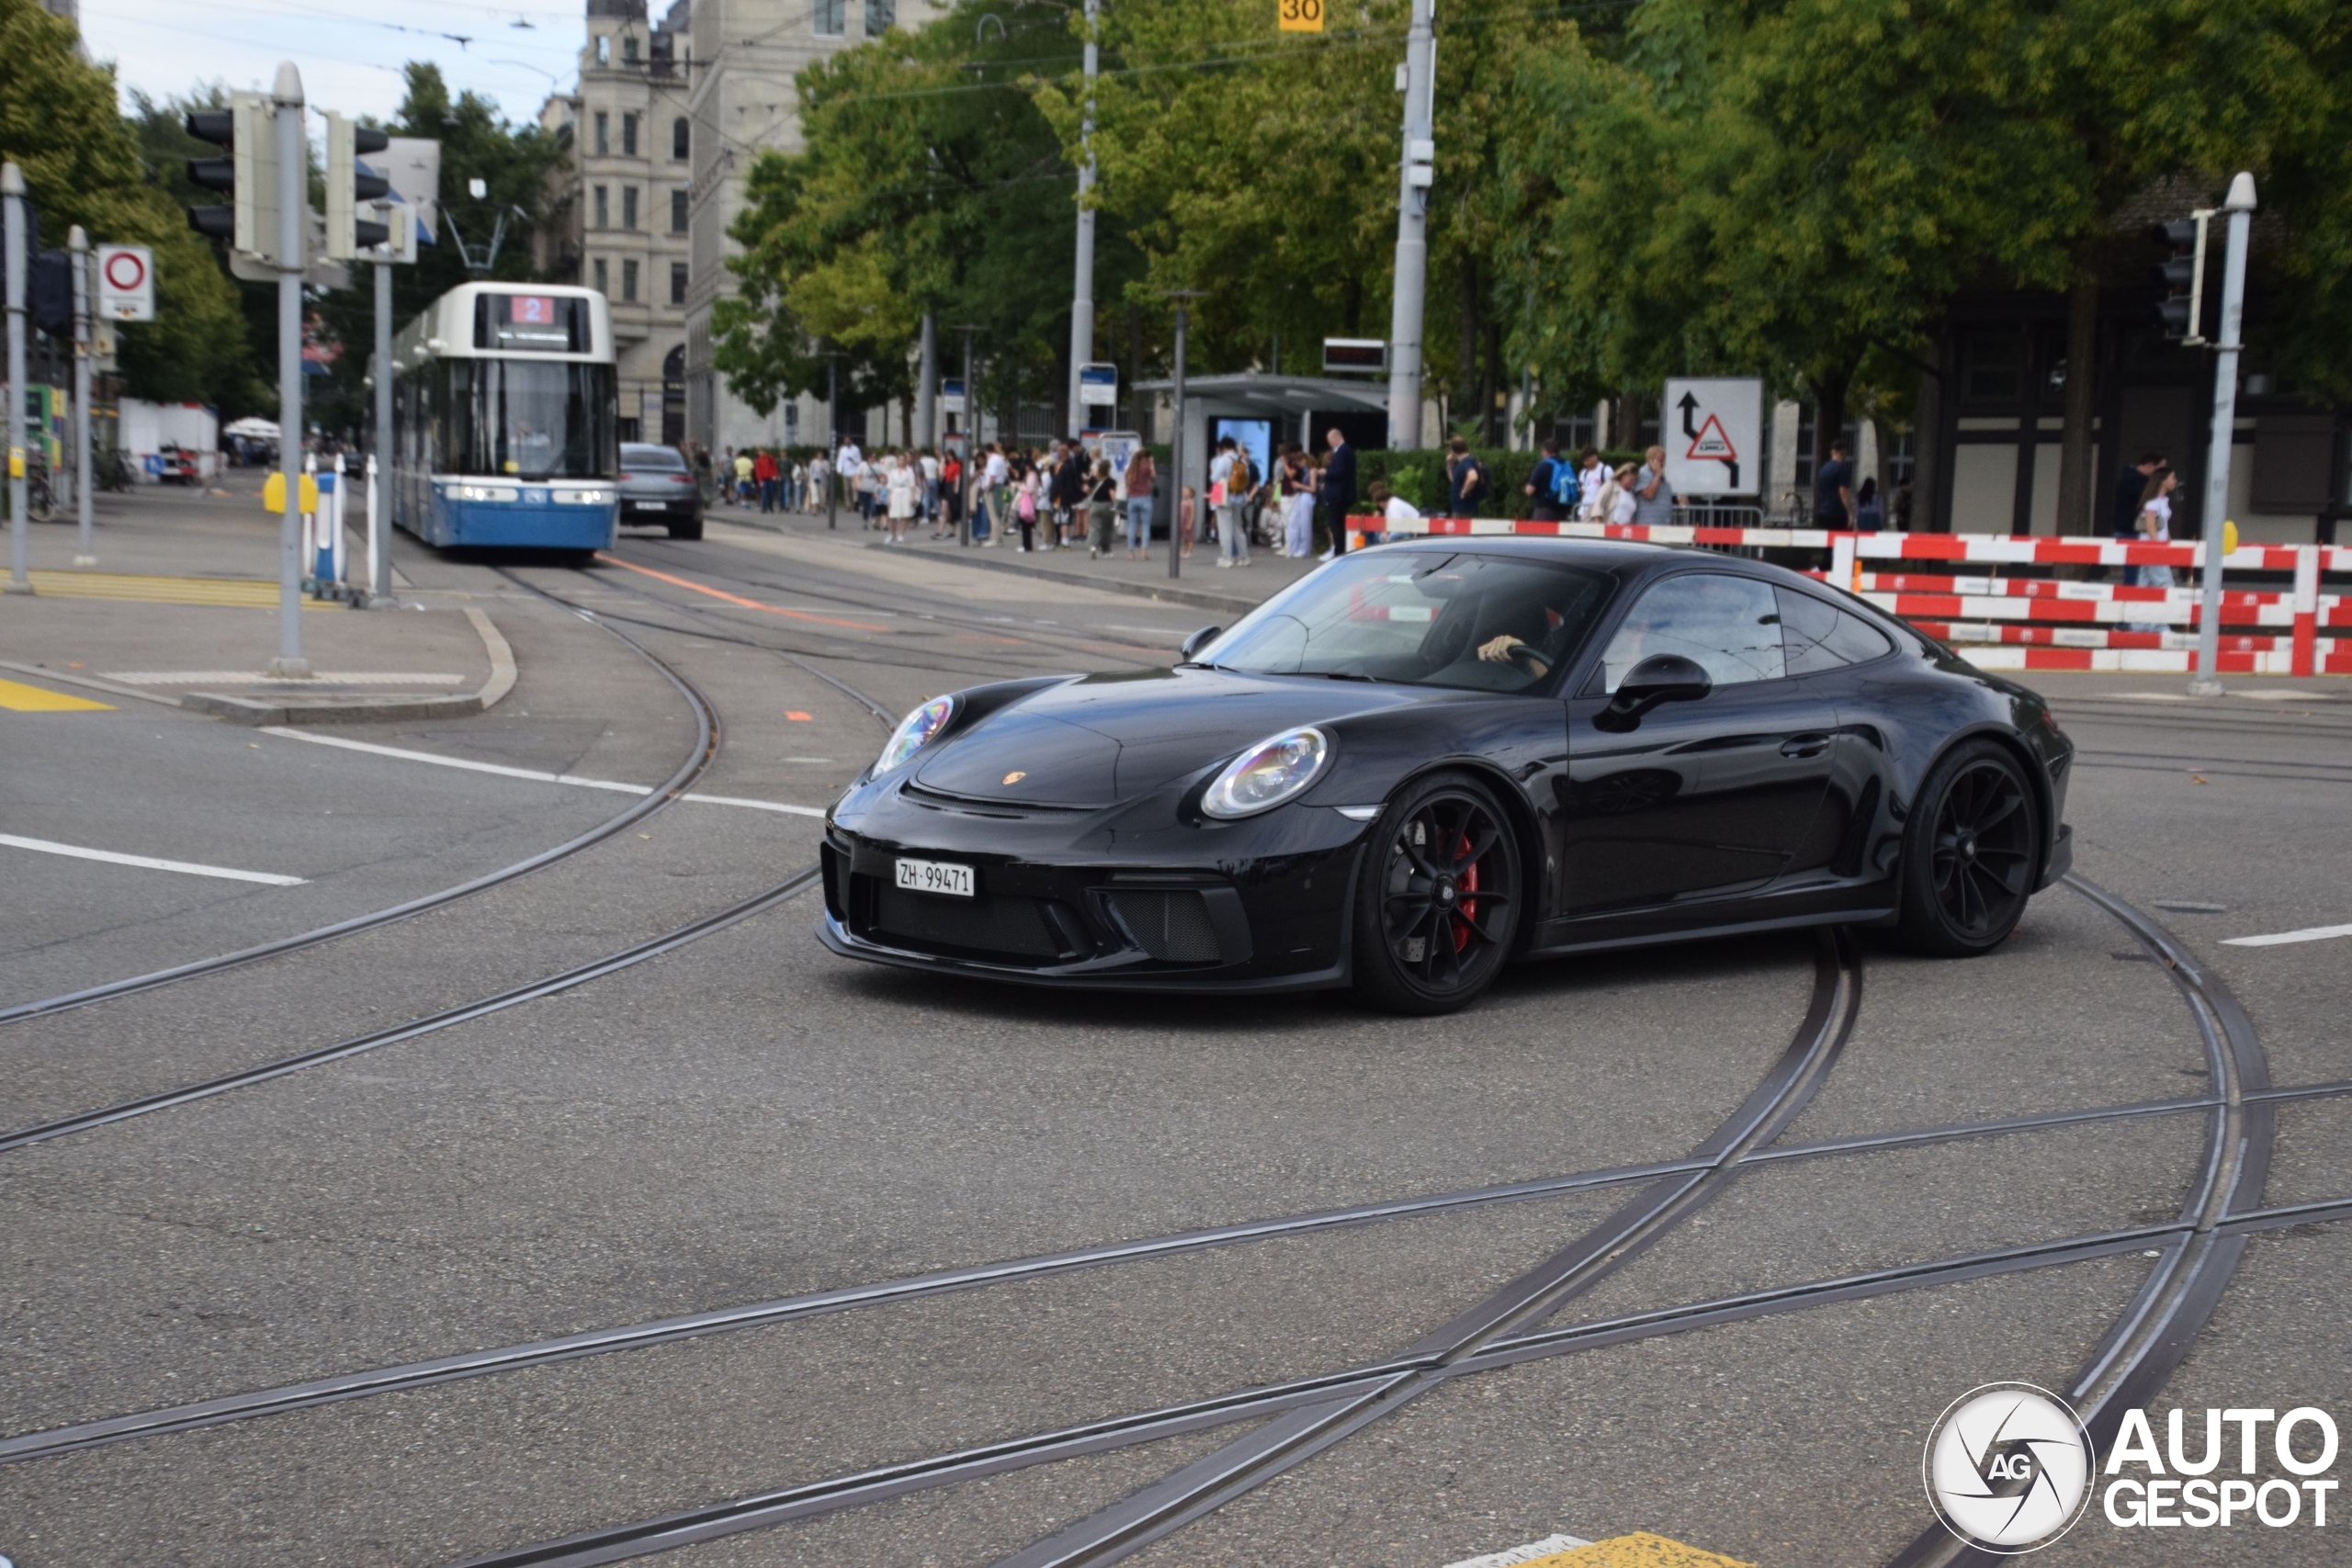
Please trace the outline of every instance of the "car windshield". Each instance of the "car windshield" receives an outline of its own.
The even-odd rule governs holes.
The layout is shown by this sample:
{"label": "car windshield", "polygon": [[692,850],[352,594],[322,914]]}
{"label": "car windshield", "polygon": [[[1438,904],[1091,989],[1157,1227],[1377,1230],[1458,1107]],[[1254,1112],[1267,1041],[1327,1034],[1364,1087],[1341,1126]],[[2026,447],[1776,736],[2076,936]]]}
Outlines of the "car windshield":
{"label": "car windshield", "polygon": [[1343,558],[1296,583],[1245,617],[1199,653],[1193,662],[1254,674],[1324,676],[1503,692],[1524,691],[1544,681],[1572,655],[1609,595],[1611,580],[1598,573],[1510,556],[1376,549]]}
{"label": "car windshield", "polygon": [[683,457],[674,449],[661,446],[639,444],[624,444],[621,449],[621,459],[625,468],[652,471],[684,471],[685,467]]}

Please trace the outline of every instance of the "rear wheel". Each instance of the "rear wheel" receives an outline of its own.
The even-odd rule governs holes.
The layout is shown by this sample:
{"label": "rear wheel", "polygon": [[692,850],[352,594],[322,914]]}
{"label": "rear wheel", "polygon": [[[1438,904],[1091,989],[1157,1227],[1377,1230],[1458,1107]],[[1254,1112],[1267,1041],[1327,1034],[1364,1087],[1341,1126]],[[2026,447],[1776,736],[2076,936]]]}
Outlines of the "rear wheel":
{"label": "rear wheel", "polygon": [[1957,747],[1938,762],[1919,792],[1906,830],[1902,874],[1903,907],[1898,932],[1904,944],[1919,953],[1941,956],[1972,956],[1994,949],[2014,931],[2031,895],[2041,840],[2038,802],[2019,763],[1996,742],[1978,740]]}
{"label": "rear wheel", "polygon": [[1392,1011],[1421,1016],[1463,1008],[1490,983],[1510,953],[1523,898],[1521,856],[1505,811],[1490,788],[1469,774],[1447,772],[1419,781],[1392,800],[1373,829],[1359,880],[1354,925],[1354,983],[1371,1001]]}
{"label": "rear wheel", "polygon": [[703,520],[698,515],[687,522],[668,524],[668,533],[671,539],[688,540],[701,540],[704,533]]}

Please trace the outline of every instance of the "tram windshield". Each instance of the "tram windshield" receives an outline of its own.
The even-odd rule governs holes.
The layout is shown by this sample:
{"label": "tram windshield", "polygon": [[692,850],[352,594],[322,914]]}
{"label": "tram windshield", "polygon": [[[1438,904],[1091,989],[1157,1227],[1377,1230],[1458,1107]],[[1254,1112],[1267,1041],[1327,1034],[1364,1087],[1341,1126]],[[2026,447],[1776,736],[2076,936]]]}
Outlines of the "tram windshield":
{"label": "tram windshield", "polygon": [[466,474],[508,476],[528,480],[612,478],[616,468],[616,389],[615,367],[607,365],[491,358],[445,360],[447,440],[442,444],[445,470]]}

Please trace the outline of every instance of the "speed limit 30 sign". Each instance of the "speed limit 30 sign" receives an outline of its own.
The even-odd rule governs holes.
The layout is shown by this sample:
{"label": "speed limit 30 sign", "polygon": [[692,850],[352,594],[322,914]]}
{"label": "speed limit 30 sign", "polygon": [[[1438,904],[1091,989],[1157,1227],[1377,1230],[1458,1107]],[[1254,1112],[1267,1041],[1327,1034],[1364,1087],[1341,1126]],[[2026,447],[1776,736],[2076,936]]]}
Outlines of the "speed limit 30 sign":
{"label": "speed limit 30 sign", "polygon": [[1325,0],[1277,0],[1278,31],[1322,33],[1325,29]]}
{"label": "speed limit 30 sign", "polygon": [[142,245],[104,244],[96,247],[97,276],[96,314],[107,321],[135,322],[154,320],[153,267],[151,248]]}

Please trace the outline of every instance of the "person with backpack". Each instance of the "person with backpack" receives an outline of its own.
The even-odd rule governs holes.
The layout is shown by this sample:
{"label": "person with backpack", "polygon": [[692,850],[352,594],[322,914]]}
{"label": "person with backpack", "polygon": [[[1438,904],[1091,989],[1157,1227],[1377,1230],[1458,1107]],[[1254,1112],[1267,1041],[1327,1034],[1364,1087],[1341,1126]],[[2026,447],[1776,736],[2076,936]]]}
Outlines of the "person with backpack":
{"label": "person with backpack", "polygon": [[1531,520],[1555,522],[1573,515],[1580,496],[1580,483],[1576,469],[1562,457],[1557,440],[1548,440],[1543,444],[1542,456],[1535,464],[1523,489],[1530,501]]}

